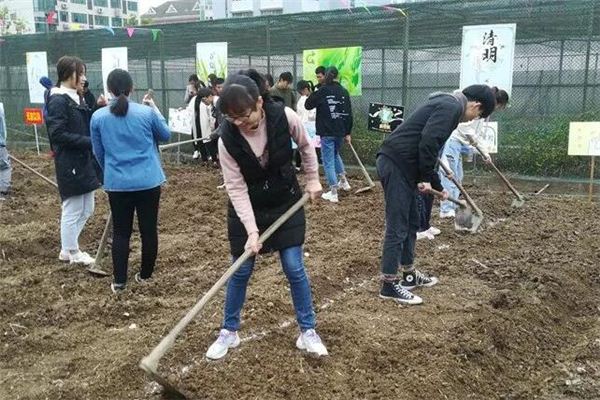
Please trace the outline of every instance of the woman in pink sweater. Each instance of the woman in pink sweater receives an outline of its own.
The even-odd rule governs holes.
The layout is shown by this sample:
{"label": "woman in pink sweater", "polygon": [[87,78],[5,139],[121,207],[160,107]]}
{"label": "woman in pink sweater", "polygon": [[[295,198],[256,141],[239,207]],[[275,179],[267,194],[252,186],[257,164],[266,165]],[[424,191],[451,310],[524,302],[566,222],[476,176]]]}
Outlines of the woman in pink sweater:
{"label": "woman in pink sweater", "polygon": [[[315,330],[315,318],[310,285],[303,262],[303,246],[305,235],[305,216],[303,208],[298,211],[261,246],[258,242],[259,235],[297,201],[301,198],[302,194],[292,163],[292,150],[290,137],[296,142],[305,166],[306,188],[312,199],[318,199],[322,189],[319,179],[316,153],[305,132],[301,120],[294,111],[271,100],[266,90],[264,78],[253,69],[229,77],[225,83],[218,105],[225,118],[221,130],[221,137],[219,141],[219,157],[228,194],[230,199],[228,213],[228,232],[233,262],[248,248],[255,254],[273,251],[279,251],[282,266],[290,285],[293,303],[301,333],[296,342],[298,348],[320,356],[329,354]],[[226,293],[223,327],[218,338],[208,349],[206,356],[211,359],[219,359],[226,355],[229,349],[239,345],[240,314],[245,300],[246,288],[255,263],[255,257],[251,257],[229,280]]]}

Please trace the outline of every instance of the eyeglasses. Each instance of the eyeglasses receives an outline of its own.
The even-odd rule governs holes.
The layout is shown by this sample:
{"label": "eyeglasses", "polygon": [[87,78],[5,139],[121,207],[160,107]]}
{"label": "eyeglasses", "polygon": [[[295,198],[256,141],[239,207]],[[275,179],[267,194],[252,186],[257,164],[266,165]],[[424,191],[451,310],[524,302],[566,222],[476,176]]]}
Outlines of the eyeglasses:
{"label": "eyeglasses", "polygon": [[254,110],[250,110],[246,115],[242,116],[234,116],[224,115],[224,118],[228,121],[232,123],[239,122],[243,123],[244,122],[248,121],[248,120],[251,115],[253,111]]}

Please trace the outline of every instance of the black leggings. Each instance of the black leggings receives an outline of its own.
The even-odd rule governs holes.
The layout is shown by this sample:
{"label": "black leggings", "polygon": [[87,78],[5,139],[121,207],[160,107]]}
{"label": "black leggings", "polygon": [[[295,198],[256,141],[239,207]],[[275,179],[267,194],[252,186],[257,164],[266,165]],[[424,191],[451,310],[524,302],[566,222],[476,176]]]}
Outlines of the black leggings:
{"label": "black leggings", "polygon": [[159,204],[161,190],[159,186],[148,190],[128,192],[108,192],[113,224],[113,234],[112,253],[114,273],[114,282],[118,284],[126,284],[127,278],[130,239],[132,231],[134,210],[137,214],[142,246],[141,279],[151,278],[155,265],[158,248],[158,238],[157,227]]}

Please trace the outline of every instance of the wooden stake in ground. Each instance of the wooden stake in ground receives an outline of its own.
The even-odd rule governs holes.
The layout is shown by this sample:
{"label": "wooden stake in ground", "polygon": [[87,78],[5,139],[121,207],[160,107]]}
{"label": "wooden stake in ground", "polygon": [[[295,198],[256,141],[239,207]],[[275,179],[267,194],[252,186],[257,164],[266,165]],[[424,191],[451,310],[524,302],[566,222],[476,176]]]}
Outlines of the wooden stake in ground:
{"label": "wooden stake in ground", "polygon": [[593,198],[593,184],[595,172],[595,156],[592,156],[591,160],[590,173],[589,192],[589,201],[592,202]]}
{"label": "wooden stake in ground", "polygon": [[[228,280],[252,254],[249,250],[246,250],[229,268],[223,275],[193,307],[162,340],[152,351],[149,355],[141,360],[139,367],[146,372],[149,377],[164,387],[167,393],[180,399],[190,398],[189,394],[173,385],[165,378],[160,375],[157,370],[159,361],[174,344],[176,339],[185,328],[199,313],[208,302],[221,288]],[[309,200],[309,194],[304,194],[302,198],[272,224],[259,238],[259,243],[263,243],[282,225],[293,215]]]}

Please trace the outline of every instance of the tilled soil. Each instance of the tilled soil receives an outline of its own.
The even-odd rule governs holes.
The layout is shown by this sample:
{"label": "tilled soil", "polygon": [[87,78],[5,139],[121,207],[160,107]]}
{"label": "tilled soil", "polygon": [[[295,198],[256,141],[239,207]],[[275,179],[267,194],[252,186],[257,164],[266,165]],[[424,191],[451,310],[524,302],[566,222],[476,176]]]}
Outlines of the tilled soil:
{"label": "tilled soil", "polygon": [[[422,306],[405,307],[378,298],[378,275],[383,227],[383,202],[380,188],[360,195],[345,194],[338,205],[319,203],[309,205],[305,263],[311,279],[319,331],[331,355],[320,360],[305,355],[295,348],[296,326],[287,282],[275,256],[261,256],[252,278],[243,315],[242,345],[220,362],[208,362],[203,355],[218,333],[224,299],[222,290],[188,328],[160,364],[160,372],[199,399],[560,399],[600,399],[600,226],[598,205],[566,196],[530,196],[523,209],[510,209],[510,196],[471,186],[472,194],[487,218],[480,234],[458,234],[448,221],[433,220],[443,231],[435,240],[417,242],[417,267],[441,278],[438,286],[417,291],[426,300]],[[217,171],[195,166],[167,167],[168,181],[161,200],[159,257],[153,284],[141,286],[131,279],[126,293],[118,297],[109,292],[110,278],[94,278],[82,268],[58,262],[60,204],[55,189],[16,164],[13,199],[0,204],[0,399],[162,399],[159,388],[136,366],[185,313],[221,276],[229,264],[225,219],[227,195],[215,187],[221,182]],[[98,191],[96,211],[81,237],[82,248],[94,254],[108,213],[106,196]],[[21,153],[26,161],[48,176],[54,177],[51,159]],[[139,238],[133,234],[130,277],[139,269]],[[350,181],[356,189],[364,185],[358,176]]]}

